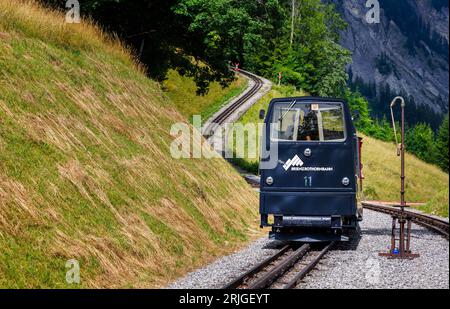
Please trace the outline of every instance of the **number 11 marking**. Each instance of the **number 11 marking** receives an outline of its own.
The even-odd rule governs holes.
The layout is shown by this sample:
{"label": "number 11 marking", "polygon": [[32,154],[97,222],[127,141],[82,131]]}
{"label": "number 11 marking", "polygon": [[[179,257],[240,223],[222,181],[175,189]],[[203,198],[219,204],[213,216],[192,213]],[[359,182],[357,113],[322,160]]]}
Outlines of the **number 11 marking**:
{"label": "number 11 marking", "polygon": [[312,178],[310,175],[309,177],[307,176],[304,177],[305,183],[305,187],[312,187]]}

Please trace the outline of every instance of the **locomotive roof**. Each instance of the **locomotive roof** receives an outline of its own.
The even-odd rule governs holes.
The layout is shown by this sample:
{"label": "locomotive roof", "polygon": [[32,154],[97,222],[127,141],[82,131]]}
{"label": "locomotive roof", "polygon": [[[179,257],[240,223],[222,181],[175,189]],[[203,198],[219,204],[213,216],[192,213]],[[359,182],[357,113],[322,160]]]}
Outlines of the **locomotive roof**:
{"label": "locomotive roof", "polygon": [[347,104],[347,102],[343,99],[340,98],[324,97],[304,96],[300,97],[290,97],[278,98],[272,99],[271,103],[272,102],[281,102],[289,100],[289,101],[296,100],[299,102],[306,101],[310,101],[329,102],[337,102]]}

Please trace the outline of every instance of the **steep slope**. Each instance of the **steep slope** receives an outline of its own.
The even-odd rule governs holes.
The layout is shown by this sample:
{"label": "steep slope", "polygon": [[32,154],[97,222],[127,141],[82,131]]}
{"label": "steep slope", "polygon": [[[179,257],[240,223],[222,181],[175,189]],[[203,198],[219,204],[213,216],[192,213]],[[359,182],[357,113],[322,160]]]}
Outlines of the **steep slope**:
{"label": "steep slope", "polygon": [[78,25],[65,24],[63,16],[17,0],[0,0],[0,287],[66,287],[66,261],[78,259],[81,269],[81,284],[69,287],[158,287],[220,254],[230,252],[256,233],[257,196],[224,160],[176,160],[171,157],[169,148],[173,138],[169,134],[172,123],[187,121],[161,92],[157,83],[150,81],[135,64],[125,49],[117,43],[107,39],[99,30],[85,22]]}
{"label": "steep slope", "polygon": [[366,20],[366,14],[370,9],[365,7],[366,1],[354,0],[323,0],[335,3],[349,26],[342,36],[342,45],[350,50],[353,54],[353,61],[351,65],[352,79],[364,94],[371,98],[372,108],[379,117],[387,111],[388,102],[379,102],[385,92],[389,96],[402,93],[408,95],[413,98],[417,108],[410,116],[410,121],[426,121],[437,127],[443,115],[448,112],[448,101],[449,97],[448,82],[448,71],[449,67],[448,56],[448,31],[449,16],[448,1],[432,0],[405,0],[399,1],[379,0],[381,10],[380,23],[368,24]]}

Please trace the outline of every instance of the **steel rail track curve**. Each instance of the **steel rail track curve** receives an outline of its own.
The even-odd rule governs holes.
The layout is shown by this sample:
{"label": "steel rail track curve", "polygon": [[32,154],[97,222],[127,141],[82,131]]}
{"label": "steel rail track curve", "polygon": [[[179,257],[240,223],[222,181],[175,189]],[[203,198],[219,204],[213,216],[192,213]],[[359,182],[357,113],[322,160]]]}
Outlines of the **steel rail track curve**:
{"label": "steel rail track curve", "polygon": [[212,122],[220,125],[224,124],[229,117],[240,107],[245,103],[258,92],[262,87],[264,83],[261,79],[254,75],[248,72],[244,71],[240,71],[241,74],[246,76],[250,78],[255,83],[251,89],[249,90],[241,97],[232,104],[225,109],[221,114],[214,118]]}
{"label": "steel rail track curve", "polygon": [[[449,239],[449,222],[438,218],[406,210],[405,209],[405,213],[412,219],[412,222],[434,231]],[[369,202],[362,202],[362,206],[367,209],[374,211],[391,215],[400,215],[401,211],[391,206],[387,206]]]}

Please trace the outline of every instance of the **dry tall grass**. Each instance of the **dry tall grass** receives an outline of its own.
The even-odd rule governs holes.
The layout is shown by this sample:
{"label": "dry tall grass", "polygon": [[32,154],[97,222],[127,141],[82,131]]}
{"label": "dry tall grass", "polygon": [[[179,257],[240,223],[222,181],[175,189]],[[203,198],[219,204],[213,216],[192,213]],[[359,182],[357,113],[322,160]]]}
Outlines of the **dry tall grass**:
{"label": "dry tall grass", "polygon": [[107,48],[109,52],[126,59],[130,59],[129,53],[118,39],[106,33],[91,20],[84,20],[78,24],[64,23],[65,16],[57,12],[47,9],[42,9],[36,0],[0,0],[1,11],[0,13],[3,29],[14,31],[18,30],[26,34],[40,39],[43,41],[52,43],[71,48],[81,48],[86,49]]}
{"label": "dry tall grass", "polygon": [[40,8],[31,1],[0,0],[0,287],[68,287],[65,281],[65,262],[70,259],[78,259],[81,264],[81,285],[76,287],[159,287],[219,255],[232,251],[260,232],[257,228],[257,196],[224,160],[173,160],[168,149],[173,139],[168,133],[173,122],[188,122],[162,94],[158,84],[147,79],[121,44],[108,38],[96,27],[87,22],[76,25],[65,24],[63,15]]}

